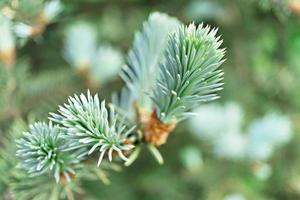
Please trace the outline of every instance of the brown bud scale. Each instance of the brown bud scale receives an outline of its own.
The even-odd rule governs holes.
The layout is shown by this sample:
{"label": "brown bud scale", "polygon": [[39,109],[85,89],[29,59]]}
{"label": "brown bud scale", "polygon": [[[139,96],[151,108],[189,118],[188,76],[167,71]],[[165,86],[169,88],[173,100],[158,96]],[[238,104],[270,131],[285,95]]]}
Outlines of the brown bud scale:
{"label": "brown bud scale", "polygon": [[143,113],[139,116],[141,116],[141,122],[145,124],[143,125],[144,129],[144,137],[145,141],[152,144],[156,146],[160,146],[163,144],[165,144],[170,133],[174,129],[176,125],[176,121],[175,120],[170,123],[165,123],[160,120],[157,116],[156,112],[154,110],[151,114],[147,114]]}

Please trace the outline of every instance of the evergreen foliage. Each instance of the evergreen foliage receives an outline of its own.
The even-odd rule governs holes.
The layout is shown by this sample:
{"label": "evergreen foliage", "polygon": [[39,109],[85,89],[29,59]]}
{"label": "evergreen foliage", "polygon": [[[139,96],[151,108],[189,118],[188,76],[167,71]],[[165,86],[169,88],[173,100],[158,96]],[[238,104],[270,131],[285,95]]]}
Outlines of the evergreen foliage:
{"label": "evergreen foliage", "polygon": [[[182,120],[188,111],[202,102],[217,99],[215,92],[221,89],[222,70],[217,70],[221,64],[224,53],[224,49],[219,49],[221,43],[216,36],[216,29],[211,29],[200,24],[197,29],[193,23],[186,27],[182,25],[178,27],[179,21],[164,14],[154,13],[149,16],[148,21],[144,23],[142,32],[136,33],[133,48],[129,53],[127,63],[121,75],[127,84],[119,96],[113,96],[113,101],[117,107],[117,113],[112,103],[107,110],[104,100],[100,101],[98,95],[92,96],[89,91],[85,94],[71,96],[63,106],[59,106],[58,113],[50,113],[50,124],[38,122],[30,126],[29,132],[25,132],[22,138],[17,141],[17,154],[21,159],[20,166],[28,171],[33,176],[41,175],[47,172],[52,171],[57,182],[63,177],[70,182],[75,173],[72,167],[96,151],[100,152],[97,164],[99,167],[104,157],[111,161],[116,154],[129,165],[137,158],[141,143],[150,143],[149,149],[161,164],[162,158],[159,152],[152,144],[159,146],[166,142],[166,137],[160,135],[168,134],[174,127],[166,131],[160,123],[168,123],[171,119]],[[90,47],[95,46],[95,34],[89,26],[83,24],[70,29],[66,47],[67,59],[77,67],[90,66],[93,55],[87,54],[86,50],[94,50]],[[72,47],[75,39],[81,37],[83,31],[87,31],[84,36],[89,38],[89,42],[84,44],[85,49],[78,54],[79,45]],[[126,113],[134,103],[138,112],[145,109],[146,113],[138,113],[131,121],[132,126],[127,126],[131,116]],[[157,111],[159,117],[158,121],[151,117],[147,119],[148,113]],[[84,54],[91,57],[75,60]],[[125,156],[132,153],[129,159]],[[133,151],[135,145],[139,147]]]}
{"label": "evergreen foliage", "polygon": [[189,115],[189,111],[193,108],[199,106],[200,103],[214,100],[218,98],[216,92],[222,89],[223,71],[218,67],[223,63],[224,49],[219,48],[222,43],[220,37],[216,37],[217,28],[211,30],[209,26],[205,27],[201,23],[197,28],[193,23],[186,27],[181,26],[175,34],[170,38],[166,52],[166,62],[160,66],[160,76],[152,98],[156,105],[157,110],[157,114],[161,120],[167,122],[173,119],[180,120],[185,118]]}
{"label": "evergreen foliage", "polygon": [[[0,199],[8,200],[109,199],[119,200],[130,199],[187,199],[226,200],[300,199],[299,131],[299,63],[300,36],[299,25],[300,3],[296,0],[241,0],[135,1],[92,1],[78,0],[74,1],[60,0],[1,0],[0,6]],[[174,16],[159,12],[149,12],[153,10],[162,10]],[[221,97],[220,103],[212,103]],[[160,168],[157,164],[165,164]]]}

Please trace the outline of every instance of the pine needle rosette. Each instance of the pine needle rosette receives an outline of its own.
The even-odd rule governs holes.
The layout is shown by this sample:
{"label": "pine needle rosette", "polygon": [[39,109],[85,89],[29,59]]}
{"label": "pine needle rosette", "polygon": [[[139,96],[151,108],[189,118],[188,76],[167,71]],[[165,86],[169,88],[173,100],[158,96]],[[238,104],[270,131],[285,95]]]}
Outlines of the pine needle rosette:
{"label": "pine needle rosette", "polygon": [[67,138],[73,143],[69,147],[69,149],[79,149],[84,148],[88,149],[81,156],[93,154],[92,153],[97,150],[100,152],[98,167],[106,154],[110,162],[114,154],[118,154],[121,159],[126,161],[127,159],[124,154],[125,154],[134,147],[129,138],[129,134],[134,130],[134,126],[128,129],[124,124],[125,118],[119,119],[112,105],[108,110],[105,105],[105,100],[100,103],[97,93],[93,98],[88,90],[86,97],[83,93],[79,96],[70,97],[64,106],[60,106],[58,112],[61,114],[50,113],[50,120],[59,124],[60,124],[67,133]]}
{"label": "pine needle rosette", "polygon": [[201,23],[197,28],[193,23],[188,26],[182,26],[170,37],[165,55],[166,61],[160,65],[160,76],[156,87],[153,92],[152,99],[154,101],[158,118],[165,123],[171,122],[173,120],[179,121],[186,118],[191,114],[190,110],[204,102],[212,101],[218,98],[216,92],[222,89],[223,71],[218,69],[223,62],[225,50],[220,48],[222,41],[220,37],[216,37],[217,29],[212,29],[208,26],[204,27]]}
{"label": "pine needle rosette", "polygon": [[48,172],[53,170],[56,183],[63,177],[69,181],[75,172],[71,167],[79,162],[75,153],[70,152],[66,152],[67,142],[65,139],[64,135],[61,131],[58,126],[53,126],[51,122],[47,124],[43,122],[38,122],[29,126],[29,131],[23,133],[23,137],[16,141],[17,145],[17,150],[16,155],[23,160],[19,163],[19,167],[24,169],[28,171],[28,173],[34,176],[40,175]]}

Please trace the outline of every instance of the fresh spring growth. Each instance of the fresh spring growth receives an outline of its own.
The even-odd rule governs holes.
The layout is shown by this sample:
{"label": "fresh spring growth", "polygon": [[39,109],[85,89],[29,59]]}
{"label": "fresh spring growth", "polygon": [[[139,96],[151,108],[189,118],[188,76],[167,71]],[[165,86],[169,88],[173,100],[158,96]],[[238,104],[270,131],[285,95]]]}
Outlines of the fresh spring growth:
{"label": "fresh spring growth", "polygon": [[97,47],[97,35],[96,31],[90,24],[83,22],[78,22],[74,24],[70,26],[69,26],[66,32],[66,38],[64,48],[64,56],[66,60],[70,63],[70,65],[81,71],[85,71],[90,68],[91,65],[95,56],[95,54]]}
{"label": "fresh spring growth", "polygon": [[[180,23],[177,19],[162,13],[156,12],[150,14],[148,20],[143,23],[143,29],[135,33],[133,46],[130,50],[126,59],[126,63],[121,71],[120,75],[127,85],[122,88],[121,92],[113,94],[112,99],[113,104],[116,106],[118,112],[123,115],[126,114],[128,120],[132,123],[136,123],[136,120],[143,123],[143,122],[148,120],[149,116],[148,115],[152,112],[153,106],[153,102],[150,97],[153,88],[159,75],[159,64],[165,61],[164,54],[170,34],[174,33]],[[141,119],[146,118],[146,120]]]}
{"label": "fresh spring growth", "polygon": [[[49,119],[54,123],[59,125],[59,130],[64,133],[63,138],[68,142],[64,148],[65,152],[80,151],[76,158],[82,159],[94,152],[99,152],[98,167],[103,159],[107,157],[109,161],[117,157],[127,161],[125,165],[132,163],[139,154],[142,144],[145,144],[161,164],[163,159],[156,147],[165,143],[168,135],[176,126],[177,122],[191,116],[191,110],[201,104],[218,98],[217,91],[222,89],[223,72],[219,68],[223,61],[224,49],[219,48],[222,42],[216,35],[217,30],[207,26],[190,24],[189,26],[180,25],[179,20],[160,13],[154,13],[149,16],[148,21],[144,23],[143,30],[135,35],[133,47],[130,51],[121,75],[126,84],[119,95],[114,95],[112,99],[114,104],[107,109],[104,101],[100,102],[98,95],[92,96],[89,91],[84,95],[69,97],[68,102],[58,108],[58,113],[50,113]],[[86,23],[81,22],[69,27],[65,43],[64,56],[69,63],[79,70],[90,70],[98,76],[99,71],[109,66],[112,71],[104,70],[110,76],[117,71],[111,65],[118,66],[121,62],[121,56],[107,47],[100,47],[97,55],[96,31]],[[114,63],[106,61],[107,57],[114,59]],[[99,69],[93,68],[98,65]]]}
{"label": "fresh spring growth", "polygon": [[47,124],[43,122],[38,122],[34,124],[29,126],[29,131],[23,133],[23,137],[17,140],[17,156],[21,158],[22,160],[19,165],[22,168],[27,170],[30,175],[35,176],[47,173],[50,171],[53,172],[56,181],[58,182],[62,176],[69,181],[71,176],[75,174],[74,170],[71,167],[80,161],[76,158],[76,155],[66,150],[68,142],[64,137],[64,133],[60,129],[58,126],[53,126],[52,123]]}
{"label": "fresh spring growth", "polygon": [[48,1],[43,5],[43,9],[38,12],[38,14],[33,21],[32,24],[28,24],[21,22],[16,23],[15,27],[14,25],[14,30],[17,36],[21,38],[26,38],[37,35],[41,34],[44,30],[46,26],[55,20],[55,19],[63,9],[63,5],[61,4],[60,0],[51,0],[53,1]]}
{"label": "fresh spring growth", "polygon": [[227,159],[236,160],[243,159],[245,154],[245,146],[247,143],[245,136],[239,132],[233,132],[224,132],[214,141],[213,142],[214,148],[214,152],[217,157]]}
{"label": "fresh spring growth", "polygon": [[41,17],[43,17],[44,23],[47,24],[53,21],[59,14],[63,9],[63,5],[61,4],[60,0],[51,0],[53,1],[46,2],[43,10],[41,14]]}
{"label": "fresh spring growth", "polygon": [[124,154],[134,147],[128,137],[134,128],[135,127],[128,128],[123,124],[125,119],[119,119],[115,113],[112,105],[108,111],[105,106],[105,101],[100,102],[97,94],[93,98],[88,90],[87,97],[82,93],[79,97],[76,95],[68,99],[68,103],[64,104],[64,106],[60,106],[58,112],[60,114],[50,113],[50,120],[61,125],[63,129],[67,132],[67,138],[73,143],[68,147],[71,149],[78,149],[85,148],[89,149],[82,155],[89,155],[96,151],[100,153],[97,166],[99,166],[102,160],[107,153],[109,161],[112,161],[113,154],[117,153],[122,160],[128,161]]}
{"label": "fresh spring growth", "polygon": [[16,35],[17,36],[21,38],[26,38],[31,37],[34,32],[34,28],[31,26],[21,22],[19,22],[14,25],[14,31]]}
{"label": "fresh spring growth", "polygon": [[288,117],[272,113],[270,113],[259,119],[253,121],[250,125],[248,132],[248,138],[249,142],[248,143],[247,150],[249,157],[253,159],[264,160],[270,158],[274,151],[275,147],[283,145],[290,141],[292,134],[292,126],[291,122]]}
{"label": "fresh spring growth", "polygon": [[15,56],[15,39],[12,30],[12,23],[9,18],[1,14],[0,15],[0,56],[0,60],[4,62],[6,64],[10,64],[14,62]]}
{"label": "fresh spring growth", "polygon": [[[218,69],[223,62],[224,50],[219,48],[222,42],[216,35],[217,30],[209,27],[203,27],[202,23],[197,28],[193,23],[188,26],[180,25],[177,20],[166,15],[158,13],[152,13],[144,26],[142,32],[138,32],[136,35],[133,48],[129,53],[126,66],[123,69],[121,76],[126,83],[127,89],[123,89],[121,96],[131,96],[132,102],[122,103],[123,99],[118,99],[118,103],[134,107],[138,114],[137,118],[142,125],[145,139],[148,143],[159,146],[165,143],[169,134],[175,127],[178,121],[182,120],[191,115],[190,110],[195,107],[199,106],[200,103],[210,101],[218,98],[216,91],[221,90],[223,75],[223,71]],[[130,95],[123,94],[130,91]]]}
{"label": "fresh spring growth", "polygon": [[250,125],[245,134],[242,130],[243,121],[244,121],[242,109],[236,103],[228,103],[223,106],[215,104],[206,105],[194,110],[198,115],[190,120],[190,125],[192,132],[193,132],[202,139],[208,140],[213,143],[214,153],[219,157],[224,158],[235,159],[248,158],[248,159],[261,161],[269,159],[272,155],[276,147],[287,143],[291,139],[292,131],[291,123],[288,117],[277,114],[273,114],[271,113],[267,114],[262,118],[254,120]]}
{"label": "fresh spring growth", "polygon": [[189,120],[190,130],[202,139],[206,139],[211,140],[217,139],[219,136],[225,132],[240,132],[241,127],[244,119],[244,115],[242,110],[238,104],[234,102],[228,102],[223,106],[219,104],[209,104],[201,106],[193,111],[197,114],[197,115]]}
{"label": "fresh spring growth", "polygon": [[201,23],[198,27],[191,23],[189,26],[180,26],[176,32],[169,39],[165,55],[166,61],[160,65],[160,76],[152,96],[157,114],[158,118],[165,123],[175,120],[179,121],[191,115],[190,110],[198,106],[202,103],[214,100],[218,98],[216,92],[222,89],[223,73],[221,69],[218,69],[223,62],[225,50],[220,48],[222,41],[220,37],[216,37],[217,29],[212,29],[208,26],[204,27]]}
{"label": "fresh spring growth", "polygon": [[212,143],[214,152],[217,157],[226,159],[230,159],[234,160],[243,158],[245,154],[245,146],[247,142],[244,134],[242,134],[241,129],[244,116],[243,111],[237,103],[233,102],[228,102],[223,106],[219,104],[214,104],[204,105],[194,110],[197,115],[193,118],[191,118],[189,122],[192,132],[194,133],[202,139],[208,140]]}
{"label": "fresh spring growth", "polygon": [[153,105],[151,100],[148,95],[155,85],[157,78],[159,74],[159,64],[163,62],[164,58],[163,54],[164,54],[168,39],[170,34],[174,32],[179,24],[179,22],[177,19],[161,13],[156,12],[151,14],[146,22],[144,22],[142,31],[135,34],[135,36],[132,49],[129,51],[126,64],[123,69],[121,76],[130,90],[133,95],[134,100],[135,100],[139,107],[147,110],[152,109]]}
{"label": "fresh spring growth", "polygon": [[64,51],[64,56],[71,66],[77,70],[83,75],[87,75],[88,79],[90,79],[91,83],[105,83],[110,80],[117,77],[119,73],[124,62],[122,53],[116,49],[107,44],[100,45],[97,49],[97,33],[93,26],[87,23],[83,22],[77,22],[69,27],[66,32],[66,37]]}
{"label": "fresh spring growth", "polygon": [[98,49],[97,51],[91,67],[91,77],[97,82],[105,83],[106,82],[112,79],[117,77],[120,71],[122,66],[124,63],[123,56],[121,52],[109,45],[101,45]]}

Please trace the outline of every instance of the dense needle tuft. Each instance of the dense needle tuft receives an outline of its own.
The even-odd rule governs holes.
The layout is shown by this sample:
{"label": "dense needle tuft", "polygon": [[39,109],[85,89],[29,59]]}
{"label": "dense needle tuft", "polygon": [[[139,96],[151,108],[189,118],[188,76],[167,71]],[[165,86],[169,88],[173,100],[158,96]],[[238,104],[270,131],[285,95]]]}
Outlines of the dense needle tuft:
{"label": "dense needle tuft", "polygon": [[78,149],[85,148],[89,149],[82,155],[92,154],[96,150],[100,152],[98,163],[98,167],[106,154],[108,155],[109,161],[112,161],[113,154],[117,153],[121,159],[126,161],[127,159],[124,155],[124,153],[130,150],[134,147],[129,141],[128,136],[135,127],[131,127],[129,130],[124,124],[124,119],[119,119],[112,106],[108,111],[105,106],[105,101],[100,102],[97,94],[93,98],[88,90],[86,97],[83,93],[79,96],[70,97],[64,106],[60,106],[58,111],[60,114],[49,113],[51,114],[50,120],[59,124],[66,130],[68,137],[72,142],[70,149]]}
{"label": "dense needle tuft", "polygon": [[74,170],[70,166],[79,162],[71,152],[66,152],[67,142],[64,138],[62,133],[58,126],[53,126],[52,123],[47,124],[43,122],[38,122],[29,126],[29,131],[23,133],[23,137],[17,141],[17,156],[23,160],[19,164],[20,167],[26,169],[32,176],[43,174],[49,171],[54,171],[54,176],[57,182],[59,181],[62,175],[68,180],[70,180],[70,176],[75,174]]}
{"label": "dense needle tuft", "polygon": [[174,119],[181,120],[187,117],[191,114],[189,111],[193,108],[199,106],[200,103],[214,100],[218,98],[216,92],[222,89],[223,72],[219,67],[223,62],[223,57],[226,50],[219,48],[222,43],[220,37],[216,37],[217,29],[212,29],[208,26],[204,27],[201,23],[197,28],[193,23],[188,26],[182,26],[170,37],[165,55],[166,61],[160,65],[160,76],[156,87],[153,92],[152,99],[156,105],[156,111],[159,118],[164,122],[169,122]]}

